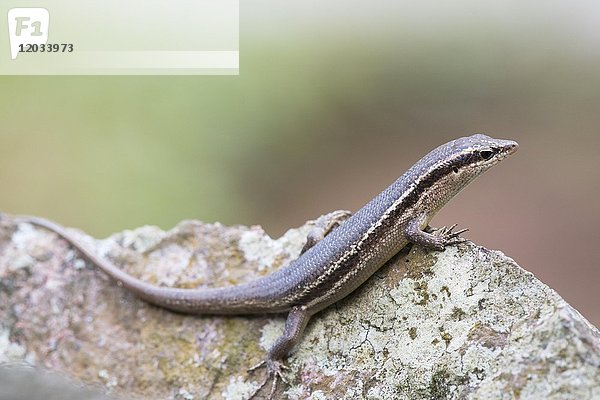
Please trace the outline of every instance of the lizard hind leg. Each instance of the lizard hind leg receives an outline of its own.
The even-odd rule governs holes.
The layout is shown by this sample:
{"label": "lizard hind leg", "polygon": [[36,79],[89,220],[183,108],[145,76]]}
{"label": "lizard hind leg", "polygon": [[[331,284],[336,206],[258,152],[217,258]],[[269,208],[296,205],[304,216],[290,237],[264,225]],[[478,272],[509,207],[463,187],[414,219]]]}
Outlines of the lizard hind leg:
{"label": "lizard hind leg", "polygon": [[349,211],[345,210],[337,210],[320,217],[315,221],[315,225],[308,234],[306,240],[304,247],[302,249],[300,254],[302,254],[312,247],[321,240],[335,228],[349,218],[353,214]]}
{"label": "lizard hind leg", "polygon": [[252,372],[264,366],[267,370],[267,375],[265,379],[248,399],[254,399],[264,386],[265,387],[269,380],[272,380],[271,390],[267,399],[272,400],[276,390],[278,381],[281,380],[288,385],[287,381],[281,372],[289,368],[281,361],[292,349],[300,339],[305,328],[312,314],[305,307],[299,306],[292,308],[289,313],[286,322],[283,334],[278,338],[269,350],[267,358],[258,364],[248,370],[248,372]]}
{"label": "lizard hind leg", "polygon": [[[288,383],[283,374],[284,370],[289,368],[281,361],[292,349],[300,339],[303,332],[312,314],[305,307],[297,306],[291,309],[287,318],[284,332],[275,342],[269,351],[267,358],[248,370],[249,373],[266,366],[267,371],[267,375],[265,379],[251,395],[248,400],[256,398],[258,394],[267,384],[272,379],[272,384],[268,399],[272,399],[276,390],[278,381],[280,380],[287,384]],[[335,228],[345,221],[352,215],[350,211],[344,210],[338,210],[320,217],[315,221],[315,225],[308,234],[305,245],[303,247],[300,254],[302,254],[312,247],[321,240]]]}

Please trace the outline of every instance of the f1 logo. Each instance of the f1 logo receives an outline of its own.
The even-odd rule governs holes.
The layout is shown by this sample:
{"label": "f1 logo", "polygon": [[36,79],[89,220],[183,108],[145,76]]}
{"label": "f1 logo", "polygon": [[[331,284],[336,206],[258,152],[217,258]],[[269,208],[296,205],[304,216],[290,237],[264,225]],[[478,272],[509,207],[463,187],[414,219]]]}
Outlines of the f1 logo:
{"label": "f1 logo", "polygon": [[48,10],[44,8],[13,8],[8,11],[8,21],[11,55],[12,60],[16,59],[23,46],[33,44],[46,44],[48,40],[49,16]]}

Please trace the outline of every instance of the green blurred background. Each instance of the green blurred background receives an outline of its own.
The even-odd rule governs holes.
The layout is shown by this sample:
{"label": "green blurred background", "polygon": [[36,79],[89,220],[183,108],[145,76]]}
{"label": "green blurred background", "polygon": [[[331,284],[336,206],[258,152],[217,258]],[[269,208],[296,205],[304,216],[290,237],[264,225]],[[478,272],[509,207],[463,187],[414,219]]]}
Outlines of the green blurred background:
{"label": "green blurred background", "polygon": [[166,229],[187,218],[231,224],[260,224],[273,236],[328,211],[343,208],[355,210],[398,177],[426,152],[447,140],[477,132],[519,141],[521,151],[468,188],[432,222],[437,226],[457,222],[470,228],[467,237],[484,246],[501,250],[556,290],[596,325],[600,324],[600,264],[594,250],[599,238],[600,212],[600,4],[592,1],[493,1],[419,2],[313,0],[300,2],[242,1],[240,13],[240,76],[146,77],[0,77],[0,211],[40,215],[98,236],[151,223]]}

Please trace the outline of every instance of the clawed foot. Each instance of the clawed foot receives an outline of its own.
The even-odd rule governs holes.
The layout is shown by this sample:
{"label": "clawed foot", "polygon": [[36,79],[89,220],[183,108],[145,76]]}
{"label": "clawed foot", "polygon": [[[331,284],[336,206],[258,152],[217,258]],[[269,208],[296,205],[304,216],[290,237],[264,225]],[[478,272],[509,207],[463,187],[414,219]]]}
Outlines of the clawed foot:
{"label": "clawed foot", "polygon": [[448,227],[444,227],[437,229],[433,230],[433,235],[439,238],[442,250],[447,246],[465,242],[467,240],[459,236],[461,234],[468,231],[468,228],[462,229],[457,231],[453,231],[457,224],[453,224],[452,226]]}
{"label": "clawed foot", "polygon": [[267,376],[260,386],[256,389],[248,399],[249,400],[254,399],[258,393],[267,383],[271,378],[273,381],[270,392],[268,398],[270,400],[272,400],[276,389],[278,380],[280,380],[287,384],[288,384],[287,379],[283,376],[282,371],[290,368],[285,365],[279,361],[266,359],[262,361],[258,364],[246,370],[251,373],[261,367],[266,366],[267,370]]}

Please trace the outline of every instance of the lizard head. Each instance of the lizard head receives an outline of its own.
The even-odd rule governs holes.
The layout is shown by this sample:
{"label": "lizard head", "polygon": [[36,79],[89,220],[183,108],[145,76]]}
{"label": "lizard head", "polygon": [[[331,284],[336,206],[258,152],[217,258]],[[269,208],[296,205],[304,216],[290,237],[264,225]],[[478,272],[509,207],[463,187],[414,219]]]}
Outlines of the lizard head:
{"label": "lizard head", "polygon": [[452,166],[452,172],[458,175],[477,176],[498,163],[517,150],[518,146],[517,142],[511,140],[495,139],[483,134],[474,134],[474,135],[457,139],[447,144],[448,145],[447,160],[449,166]]}
{"label": "lizard head", "polygon": [[439,148],[441,149],[447,146],[445,158],[448,166],[452,166],[452,173],[466,175],[479,174],[489,169],[516,151],[518,147],[518,143],[512,140],[495,139],[480,133],[477,134],[457,139]]}
{"label": "lizard head", "polygon": [[434,211],[438,210],[474,179],[516,151],[518,147],[517,142],[510,140],[495,139],[483,134],[474,134],[474,135],[453,140],[435,149],[423,158],[424,162],[420,168],[420,174],[425,182],[423,186],[430,187],[429,193],[435,193],[435,196],[427,196],[423,199],[425,208]]}
{"label": "lizard head", "polygon": [[444,146],[440,147],[444,154],[440,159],[443,159],[443,168],[450,187],[455,187],[456,192],[458,192],[474,179],[515,152],[518,148],[517,142],[511,140],[495,139],[483,134],[474,134],[474,135],[457,139],[448,143]]}

